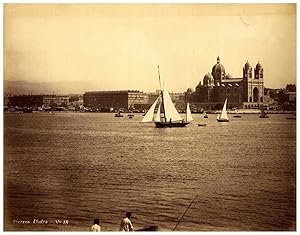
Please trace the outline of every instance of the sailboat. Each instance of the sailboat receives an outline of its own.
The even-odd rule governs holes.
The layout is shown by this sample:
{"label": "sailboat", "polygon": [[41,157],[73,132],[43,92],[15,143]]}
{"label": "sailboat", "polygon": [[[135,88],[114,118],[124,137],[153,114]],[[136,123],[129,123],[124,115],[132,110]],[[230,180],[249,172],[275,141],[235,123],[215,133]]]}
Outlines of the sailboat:
{"label": "sailboat", "polygon": [[[141,122],[141,123],[154,122],[156,127],[160,128],[171,127],[184,127],[190,123],[193,120],[192,115],[190,109],[189,103],[187,103],[186,111],[186,115],[185,119],[182,118],[176,109],[171,99],[170,95],[165,86],[164,85],[162,91],[161,89],[159,95],[148,111],[145,115]],[[159,65],[158,68],[159,79],[160,81]],[[156,108],[157,104],[159,106]]]}
{"label": "sailboat", "polygon": [[218,122],[229,122],[229,120],[226,109],[227,103],[227,97],[226,100],[225,100],[221,114],[218,114],[217,119]]}

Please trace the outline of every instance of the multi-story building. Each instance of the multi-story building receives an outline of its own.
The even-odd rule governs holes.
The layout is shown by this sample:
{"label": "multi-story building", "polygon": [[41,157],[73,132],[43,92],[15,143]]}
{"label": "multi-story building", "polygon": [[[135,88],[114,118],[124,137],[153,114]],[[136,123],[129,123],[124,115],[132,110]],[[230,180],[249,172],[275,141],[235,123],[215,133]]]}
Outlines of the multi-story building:
{"label": "multi-story building", "polygon": [[44,95],[43,98],[43,105],[47,107],[58,106],[64,106],[64,105],[66,106],[69,102],[70,97],[68,96],[49,95]]}
{"label": "multi-story building", "polygon": [[148,107],[149,100],[147,94],[139,91],[122,90],[124,91],[104,91],[86,92],[83,97],[84,106],[93,110],[105,110],[113,108],[114,109],[124,109],[128,110],[133,109],[143,109]]}
{"label": "multi-story building", "polygon": [[137,109],[144,109],[145,107],[149,102],[149,100],[148,95],[142,92],[136,91],[128,91],[128,109],[132,109],[130,110]]}
{"label": "multi-story building", "polygon": [[54,95],[44,95],[43,98],[43,105],[47,107],[50,107],[55,105],[56,101],[56,96]]}
{"label": "multi-story building", "polygon": [[46,95],[18,95],[16,96],[10,96],[7,105],[13,107],[17,106],[22,107],[43,107],[41,106],[49,107],[67,105],[69,102],[69,96]]}
{"label": "multi-story building", "polygon": [[43,103],[43,96],[41,95],[19,95],[17,96],[10,96],[9,99],[8,106],[15,107],[41,107]]}

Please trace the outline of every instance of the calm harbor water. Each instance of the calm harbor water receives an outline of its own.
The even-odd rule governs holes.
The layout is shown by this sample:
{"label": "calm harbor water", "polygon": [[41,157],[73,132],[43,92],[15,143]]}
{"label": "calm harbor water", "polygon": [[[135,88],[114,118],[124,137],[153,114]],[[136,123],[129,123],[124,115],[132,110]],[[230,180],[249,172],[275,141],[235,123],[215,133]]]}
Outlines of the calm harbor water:
{"label": "calm harbor water", "polygon": [[[38,230],[43,231],[88,231],[95,217],[100,217],[102,230],[107,231],[118,231],[120,222],[126,211],[134,212],[132,221],[136,229],[154,225],[158,226],[161,231],[169,231],[173,229],[193,199],[197,197],[175,231],[285,231],[296,230],[296,120],[286,120],[286,115],[272,115],[267,119],[261,119],[256,115],[242,115],[241,119],[229,115],[230,123],[216,123],[216,115],[211,114],[207,120],[200,114],[193,115],[195,121],[185,128],[156,129],[152,124],[141,124],[142,114],[137,114],[130,120],[125,114],[123,118],[116,118],[110,113],[30,113],[26,114],[4,113],[4,229],[18,231]],[[34,219],[38,220],[47,224],[33,223]],[[201,128],[197,123],[207,123]]]}

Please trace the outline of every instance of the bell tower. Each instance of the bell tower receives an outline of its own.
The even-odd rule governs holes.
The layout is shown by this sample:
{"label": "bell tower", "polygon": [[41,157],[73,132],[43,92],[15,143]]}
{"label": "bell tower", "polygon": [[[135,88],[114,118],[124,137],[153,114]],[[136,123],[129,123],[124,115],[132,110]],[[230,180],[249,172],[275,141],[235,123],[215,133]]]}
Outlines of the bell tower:
{"label": "bell tower", "polygon": [[243,94],[243,98],[244,102],[255,103],[254,105],[257,107],[261,105],[264,101],[264,94],[263,73],[263,69],[260,63],[257,64],[254,70],[254,77],[252,77],[252,69],[248,61],[247,61],[244,67],[243,68],[243,89],[244,93]]}
{"label": "bell tower", "polygon": [[263,68],[259,62],[258,60],[258,62],[255,69],[254,68],[255,79],[263,79]]}
{"label": "bell tower", "polygon": [[263,79],[264,77],[263,73],[263,69],[262,65],[258,62],[254,70],[254,74],[255,76],[254,80],[256,81],[257,93],[257,99],[259,103],[263,103],[264,101],[264,83]]}
{"label": "bell tower", "polygon": [[243,69],[243,76],[244,80],[245,78],[247,79],[252,78],[252,68],[249,63],[248,61],[247,61]]}

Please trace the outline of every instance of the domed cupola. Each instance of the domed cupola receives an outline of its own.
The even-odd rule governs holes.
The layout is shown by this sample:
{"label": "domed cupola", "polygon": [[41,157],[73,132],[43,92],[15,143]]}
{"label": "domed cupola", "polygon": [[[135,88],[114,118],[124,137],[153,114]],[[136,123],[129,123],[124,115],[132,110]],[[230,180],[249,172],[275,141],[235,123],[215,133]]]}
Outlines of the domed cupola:
{"label": "domed cupola", "polygon": [[223,79],[225,79],[225,70],[224,66],[220,63],[220,59],[218,55],[217,60],[217,64],[214,65],[212,69],[212,75],[215,81],[215,82],[219,82]]}
{"label": "domed cupola", "polygon": [[248,61],[247,61],[243,69],[243,77],[246,78],[252,78],[252,68],[249,63]]}
{"label": "domed cupola", "polygon": [[214,84],[214,80],[211,74],[209,73],[208,73],[204,76],[203,81],[203,85],[206,86],[212,86]]}
{"label": "domed cupola", "polygon": [[248,61],[247,61],[244,67],[244,68],[248,70],[248,69],[252,69]]}
{"label": "domed cupola", "polygon": [[259,70],[263,69],[261,64],[259,62],[259,60],[256,66],[256,69]]}
{"label": "domed cupola", "polygon": [[256,79],[263,78],[263,68],[261,64],[260,65],[259,60],[254,70],[255,76]]}

